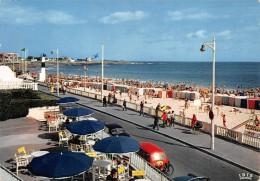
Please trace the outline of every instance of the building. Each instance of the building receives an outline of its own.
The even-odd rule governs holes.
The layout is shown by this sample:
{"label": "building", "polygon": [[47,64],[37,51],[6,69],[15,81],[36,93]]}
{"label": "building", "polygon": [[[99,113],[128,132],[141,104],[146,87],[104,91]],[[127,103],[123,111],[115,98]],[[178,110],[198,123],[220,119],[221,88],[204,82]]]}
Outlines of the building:
{"label": "building", "polygon": [[18,60],[18,53],[0,53],[0,63],[4,63],[16,61]]}

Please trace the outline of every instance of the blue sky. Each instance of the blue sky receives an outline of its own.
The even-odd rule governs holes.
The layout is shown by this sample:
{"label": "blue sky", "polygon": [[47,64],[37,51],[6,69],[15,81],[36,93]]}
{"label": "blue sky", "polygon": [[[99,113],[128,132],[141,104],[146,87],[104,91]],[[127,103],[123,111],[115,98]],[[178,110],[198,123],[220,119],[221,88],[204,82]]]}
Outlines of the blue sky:
{"label": "blue sky", "polygon": [[260,2],[256,0],[163,0],[19,0],[15,1],[9,0],[2,0],[0,7],[0,41],[1,45],[0,52],[17,52],[23,48],[27,48],[30,56],[39,56],[45,52],[49,58],[56,55],[50,55],[50,51],[58,48],[61,56],[65,56],[77,59],[80,58],[93,57],[94,54],[99,53],[98,59],[101,59],[101,43],[104,42],[104,58],[111,60],[146,61],[212,61],[212,49],[206,48],[207,52],[201,53],[199,50],[203,42],[212,42],[214,36],[216,40],[216,61],[250,61],[259,62],[260,58]]}

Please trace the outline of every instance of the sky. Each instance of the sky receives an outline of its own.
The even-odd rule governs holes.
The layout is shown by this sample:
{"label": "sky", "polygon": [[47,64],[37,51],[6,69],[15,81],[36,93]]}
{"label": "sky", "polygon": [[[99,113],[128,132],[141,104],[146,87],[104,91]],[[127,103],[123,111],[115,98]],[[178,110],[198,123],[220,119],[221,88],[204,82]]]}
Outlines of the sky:
{"label": "sky", "polygon": [[[216,62],[260,62],[260,0],[138,0],[14,0],[0,0],[0,52],[17,52],[26,47],[27,55],[39,57],[44,52],[49,58],[57,56],[50,54],[52,50],[59,49],[59,57],[64,56],[74,59],[92,57],[98,53],[97,61],[102,58],[102,41],[104,44],[104,59],[109,60],[144,61],[198,61],[207,62],[212,61],[212,48],[206,47],[206,52],[200,53],[200,48],[203,43],[212,43],[214,37],[216,41]],[[19,56],[24,56],[22,51]]]}

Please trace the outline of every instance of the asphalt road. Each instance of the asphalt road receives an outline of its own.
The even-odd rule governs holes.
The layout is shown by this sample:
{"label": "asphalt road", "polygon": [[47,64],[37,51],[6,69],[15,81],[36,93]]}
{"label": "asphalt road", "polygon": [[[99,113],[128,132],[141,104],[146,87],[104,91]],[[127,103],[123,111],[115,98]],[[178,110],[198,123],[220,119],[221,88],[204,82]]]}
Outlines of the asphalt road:
{"label": "asphalt road", "polygon": [[[191,173],[201,176],[206,176],[210,177],[214,181],[239,181],[239,174],[247,172],[230,164],[212,157],[188,146],[166,137],[159,134],[153,132],[149,130],[126,122],[108,115],[96,111],[92,116],[96,118],[107,123],[117,123],[124,127],[125,131],[133,138],[140,142],[151,142],[155,144],[164,149],[168,158],[173,165],[175,169],[175,171],[172,177],[182,176]],[[257,180],[257,176],[254,176],[253,180]]]}
{"label": "asphalt road", "polygon": [[[208,176],[211,180],[216,181],[239,181],[240,179],[239,174],[247,173],[251,174],[249,172],[232,165],[226,162],[215,158],[209,155],[191,147],[169,138],[157,133],[144,128],[124,121],[125,120],[119,119],[101,112],[95,111],[93,116],[99,120],[108,123],[117,123],[124,127],[125,131],[133,138],[140,142],[148,141],[153,143],[164,149],[168,158],[174,167],[175,171],[172,177],[187,175],[188,173],[192,173],[199,176]],[[83,104],[91,107],[92,102],[96,102],[96,100],[90,99],[84,97],[84,101],[79,101]],[[135,115],[139,113],[132,111],[127,111],[126,114]],[[260,177],[253,175],[252,181],[257,181]],[[113,109],[118,109],[118,111],[122,111],[122,109],[118,107],[114,107]],[[180,126],[172,129],[186,129]],[[65,95],[69,97],[69,94]],[[75,97],[79,96],[73,95]],[[102,106],[100,102],[100,107]],[[99,107],[94,107],[97,109]]]}

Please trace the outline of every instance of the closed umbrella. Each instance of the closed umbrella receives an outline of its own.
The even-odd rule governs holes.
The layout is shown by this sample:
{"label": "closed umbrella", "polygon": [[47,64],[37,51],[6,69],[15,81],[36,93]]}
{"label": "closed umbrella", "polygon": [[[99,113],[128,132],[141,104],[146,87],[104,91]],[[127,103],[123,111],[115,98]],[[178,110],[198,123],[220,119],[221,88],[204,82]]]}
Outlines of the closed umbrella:
{"label": "closed umbrella", "polygon": [[64,115],[71,117],[78,117],[83,116],[90,115],[95,111],[86,108],[82,108],[78,107],[80,108],[75,108],[69,109],[63,112]]}
{"label": "closed umbrella", "polygon": [[63,152],[55,152],[49,153],[40,157],[35,157],[28,166],[30,172],[36,176],[38,176],[50,178],[66,178],[71,177],[75,175],[77,175],[87,170],[91,167],[93,162],[93,158],[86,155],[87,154],[76,152],[70,152],[67,151]]}
{"label": "closed umbrella", "polygon": [[55,102],[59,103],[71,103],[79,101],[80,100],[74,97],[63,97],[65,98],[61,98]]}
{"label": "closed umbrella", "polygon": [[68,125],[66,127],[70,132],[74,134],[83,135],[92,134],[104,129],[105,125],[105,123],[99,121],[89,120],[83,120],[81,121],[75,122]]}

